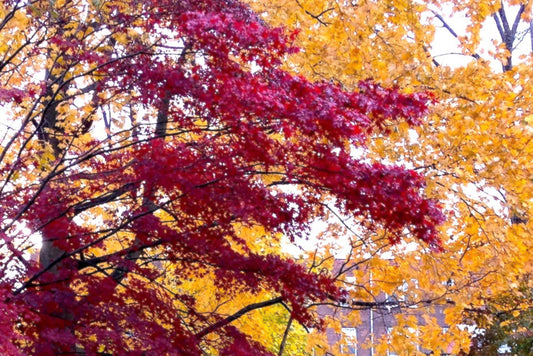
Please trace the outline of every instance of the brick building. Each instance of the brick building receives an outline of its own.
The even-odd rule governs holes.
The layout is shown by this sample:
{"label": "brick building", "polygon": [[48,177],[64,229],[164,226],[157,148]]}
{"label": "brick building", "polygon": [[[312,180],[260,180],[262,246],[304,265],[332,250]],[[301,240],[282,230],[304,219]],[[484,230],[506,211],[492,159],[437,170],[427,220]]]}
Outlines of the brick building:
{"label": "brick building", "polygon": [[[325,306],[319,306],[318,313],[324,317],[331,317],[341,321],[342,329],[341,334],[332,329],[326,329],[329,350],[322,350],[314,352],[316,356],[329,355],[384,356],[391,356],[400,355],[391,348],[384,354],[371,346],[391,333],[393,328],[397,326],[396,315],[400,313],[406,316],[414,317],[419,325],[425,325],[424,315],[433,316],[444,334],[449,327],[445,322],[445,316],[444,311],[447,305],[432,305],[430,309],[423,305],[417,304],[409,305],[408,301],[393,295],[391,296],[381,293],[366,307],[362,304],[358,305],[359,315],[357,321],[350,320],[349,313],[341,307]],[[417,346],[417,355],[435,355],[448,356],[452,355],[446,348],[438,350],[427,350]],[[367,273],[370,281],[372,273]],[[417,333],[416,329],[409,332]]]}

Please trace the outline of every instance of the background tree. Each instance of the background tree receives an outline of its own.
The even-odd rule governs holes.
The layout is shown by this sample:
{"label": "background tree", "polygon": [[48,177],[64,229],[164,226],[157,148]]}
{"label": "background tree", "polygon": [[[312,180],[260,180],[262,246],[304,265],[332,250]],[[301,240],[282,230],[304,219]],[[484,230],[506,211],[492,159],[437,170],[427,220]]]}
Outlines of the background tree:
{"label": "background tree", "polygon": [[[532,304],[523,298],[523,287],[532,288],[530,254],[531,247],[532,179],[531,47],[531,4],[527,1],[352,1],[284,0],[264,2],[250,1],[269,23],[283,24],[301,31],[295,42],[304,50],[289,59],[286,68],[316,80],[333,80],[350,90],[361,79],[370,78],[386,86],[398,85],[405,92],[429,90],[439,99],[432,108],[428,124],[414,129],[402,124],[388,126],[391,135],[375,134],[370,142],[369,155],[378,160],[401,162],[427,177],[427,193],[446,202],[444,206],[449,217],[444,227],[443,254],[427,254],[410,244],[390,247],[386,229],[367,236],[358,229],[359,221],[331,209],[332,219],[339,219],[338,228],[328,230],[331,237],[348,236],[353,249],[341,252],[348,262],[344,271],[355,270],[359,282],[352,294],[355,310],[368,301],[375,307],[376,296],[383,292],[405,301],[399,304],[417,306],[403,309],[399,326],[419,328],[418,336],[399,334],[385,346],[398,353],[407,353],[418,345],[437,351],[452,344],[451,352],[466,351],[470,343],[469,334],[460,328],[464,323],[488,327],[486,315],[490,309],[492,326],[502,321],[495,316],[500,312],[507,313],[496,301],[502,298],[520,301],[511,311],[518,320],[529,317]],[[447,305],[446,320],[450,327],[444,336],[435,320],[423,321],[405,318],[405,314],[425,312],[428,316],[438,304]],[[448,20],[457,16],[465,28],[456,28],[457,22]],[[449,54],[443,47],[448,43],[456,44]],[[372,280],[362,278],[370,268],[372,272]],[[339,257],[339,249],[333,248],[331,255]],[[525,332],[523,325],[512,332]],[[342,273],[338,279],[346,281]]]}
{"label": "background tree", "polygon": [[[437,226],[444,218],[435,200],[423,198],[424,178],[415,171],[350,155],[352,148],[363,150],[370,134],[381,132],[396,121],[416,126],[427,111],[428,95],[416,93],[407,95],[363,80],[352,92],[326,81],[312,83],[281,69],[282,59],[294,52],[291,35],[268,25],[239,1],[91,1],[77,0],[31,1],[4,0],[0,4],[0,97],[3,121],[0,160],[1,241],[0,300],[2,306],[0,351],[4,354],[197,354],[214,351],[223,355],[269,355],[272,345],[262,345],[231,323],[254,310],[283,304],[292,322],[309,327],[321,326],[306,306],[327,299],[337,300],[344,295],[329,274],[311,271],[267,247],[277,245],[282,235],[290,240],[307,235],[313,218],[324,213],[324,198],[334,202],[337,209],[365,220],[368,230],[389,229],[391,241],[397,241],[406,229],[432,249],[439,249]],[[207,309],[189,281],[211,278],[220,301],[235,297],[234,310]],[[242,228],[264,230],[264,236],[246,241]]]}
{"label": "background tree", "polygon": [[[235,326],[253,340],[264,345],[267,350],[273,354],[294,355],[302,355],[307,354],[307,348],[317,343],[321,337],[320,332],[312,332],[296,322],[292,322],[291,311],[287,304],[280,303],[264,308],[259,308],[244,314],[233,322]],[[204,266],[205,272],[202,276],[176,284],[170,277],[167,281],[166,286],[174,291],[181,290],[194,297],[196,302],[196,310],[200,313],[208,314],[214,311],[219,315],[230,315],[247,305],[259,303],[275,297],[271,292],[267,290],[256,293],[242,291],[235,295],[229,295],[216,286],[215,270]],[[247,228],[240,226],[239,235],[246,243],[252,251],[258,253],[290,256],[281,251],[281,246],[275,242],[276,238],[271,236],[261,227]],[[217,349],[203,350],[208,354],[218,354]],[[174,265],[168,261],[166,269],[172,269]],[[215,335],[211,337],[219,337]]]}
{"label": "background tree", "polygon": [[516,293],[501,294],[489,301],[483,313],[478,312],[473,312],[469,315],[484,331],[478,334],[474,337],[469,355],[477,355],[496,354],[501,351],[512,354],[521,355],[529,355],[533,353],[533,317],[531,308],[523,310],[524,306],[529,304],[532,298],[532,288],[526,284],[530,276],[524,276],[520,286],[521,296]]}

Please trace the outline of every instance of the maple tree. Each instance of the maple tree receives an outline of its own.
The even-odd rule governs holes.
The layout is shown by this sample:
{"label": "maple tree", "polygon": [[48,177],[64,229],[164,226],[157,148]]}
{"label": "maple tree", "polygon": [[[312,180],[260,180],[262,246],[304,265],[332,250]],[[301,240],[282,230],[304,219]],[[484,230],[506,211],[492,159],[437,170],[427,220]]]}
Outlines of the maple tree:
{"label": "maple tree", "polygon": [[[251,5],[272,24],[283,24],[301,31],[295,43],[304,50],[289,58],[286,69],[316,80],[334,80],[348,89],[354,88],[361,79],[371,78],[385,86],[397,85],[407,92],[430,90],[437,98],[437,104],[432,107],[426,125],[415,128],[402,124],[391,127],[391,135],[376,134],[370,142],[368,156],[393,162],[402,161],[427,178],[427,194],[443,201],[448,220],[443,227],[443,253],[432,254],[407,244],[390,246],[385,229],[366,236],[358,228],[358,222],[332,208],[329,215],[340,222],[324,233],[334,239],[347,236],[352,248],[347,252],[332,245],[331,253],[317,256],[329,262],[332,256],[347,258],[338,282],[352,287],[351,300],[354,312],[334,322],[339,331],[343,320],[358,320],[358,309],[365,306],[387,311],[387,305],[377,299],[381,292],[394,297],[394,305],[400,306],[393,332],[371,346],[379,353],[415,354],[419,348],[450,353],[468,352],[472,336],[466,325],[500,333],[499,340],[526,334],[533,304],[523,291],[533,289],[531,257],[532,171],[532,72],[531,29],[532,5],[530,1],[421,1],[399,0],[374,1],[282,0],[272,1],[250,0]],[[445,320],[449,327],[444,335],[433,313],[440,306],[446,306]],[[455,44],[454,54],[442,49],[446,42]],[[348,272],[355,274],[356,285],[346,277]],[[410,316],[423,313],[423,320]],[[518,321],[509,325],[509,316]],[[450,17],[458,17],[460,21],[449,21]],[[494,35],[485,31],[492,26]],[[460,58],[454,64],[449,58]]]}
{"label": "maple tree", "polygon": [[[266,24],[248,6],[236,1],[65,0],[43,1],[3,0],[0,4],[0,96],[3,124],[0,159],[1,238],[0,301],[3,311],[0,321],[0,351],[4,354],[195,354],[214,352],[224,355],[272,354],[272,345],[263,345],[233,323],[236,319],[260,309],[282,305],[292,323],[314,328],[321,324],[306,306],[311,303],[344,297],[333,276],[310,270],[264,245],[278,245],[282,236],[291,240],[307,235],[311,221],[325,211],[324,200],[334,201],[337,208],[362,220],[369,232],[387,228],[394,243],[407,231],[433,249],[440,249],[437,226],[444,220],[438,203],[424,196],[424,177],[411,169],[355,156],[352,149],[364,150],[371,135],[390,132],[389,126],[402,121],[411,126],[419,125],[431,98],[422,92],[407,94],[363,80],[349,92],[331,81],[311,81],[282,69],[283,59],[297,51],[292,43],[296,35]],[[207,304],[190,281],[211,279],[218,305]],[[260,236],[242,232],[243,228],[265,232]],[[220,308],[223,298],[236,300],[226,308]],[[278,346],[282,353],[287,332]]]}

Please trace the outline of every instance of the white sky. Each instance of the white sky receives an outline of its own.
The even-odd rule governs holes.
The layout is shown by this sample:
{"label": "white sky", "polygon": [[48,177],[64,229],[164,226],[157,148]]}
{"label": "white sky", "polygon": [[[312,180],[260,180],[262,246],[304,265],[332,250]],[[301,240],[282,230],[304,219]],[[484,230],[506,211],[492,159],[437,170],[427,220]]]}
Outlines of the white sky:
{"label": "white sky", "polygon": [[[439,63],[454,68],[463,66],[474,59],[470,56],[462,54],[459,48],[460,42],[443,26],[441,21],[435,18],[432,22],[436,28],[434,40],[430,52]],[[477,52],[483,59],[492,59],[488,51],[495,51],[496,48],[493,41],[497,43],[501,43],[501,38],[493,18],[489,17],[484,24],[480,34],[481,42]],[[460,36],[464,36],[467,32],[466,30],[469,20],[465,13],[455,13],[451,17],[451,9],[444,9],[437,11],[446,21],[451,28]],[[528,54],[532,51],[530,38],[527,32],[529,26],[522,20],[517,31],[517,38],[522,37],[522,41],[515,43],[516,50],[513,53],[513,62],[517,64],[520,55]],[[505,7],[507,18],[511,25],[515,18],[518,10],[518,6],[509,7]],[[493,64],[492,68],[497,72],[502,72],[501,64],[495,60],[490,60]],[[521,33],[526,36],[520,36]]]}

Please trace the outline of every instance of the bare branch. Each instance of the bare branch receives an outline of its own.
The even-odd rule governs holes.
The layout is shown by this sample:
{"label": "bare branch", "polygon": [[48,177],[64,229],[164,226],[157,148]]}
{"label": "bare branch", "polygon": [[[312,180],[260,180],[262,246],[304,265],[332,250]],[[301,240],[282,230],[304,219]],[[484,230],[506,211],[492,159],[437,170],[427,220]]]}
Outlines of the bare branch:
{"label": "bare branch", "polygon": [[278,356],[282,356],[285,348],[286,343],[291,326],[292,326],[293,318],[294,317],[290,316],[285,329],[283,336],[278,353]]}
{"label": "bare branch", "polygon": [[525,5],[523,3],[520,7],[513,24],[512,30],[512,34],[513,38],[514,39],[516,35],[517,29],[521,19],[521,15],[522,15],[525,9]]}
{"label": "bare branch", "polygon": [[[436,18],[440,20],[444,28],[446,28],[456,39],[460,40],[459,36],[458,35],[450,26],[444,19],[441,15],[434,11],[432,11],[432,12]],[[481,57],[476,53],[472,53],[471,56],[476,59],[480,59]]]}
{"label": "bare branch", "polygon": [[298,0],[296,0],[296,2],[298,5],[305,13],[313,18],[318,21],[321,25],[326,26],[327,26],[332,23],[328,22],[327,22],[321,19],[322,16],[327,13],[334,10],[336,8],[332,7],[324,10],[323,11],[316,15],[305,9]]}
{"label": "bare branch", "polygon": [[270,306],[281,303],[283,298],[278,297],[273,299],[257,303],[251,304],[241,309],[237,312],[231,315],[226,318],[221,320],[197,333],[195,336],[200,339],[216,330],[225,326],[238,319],[247,313],[252,311],[258,309]]}

